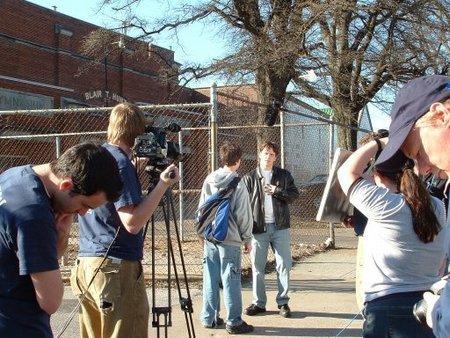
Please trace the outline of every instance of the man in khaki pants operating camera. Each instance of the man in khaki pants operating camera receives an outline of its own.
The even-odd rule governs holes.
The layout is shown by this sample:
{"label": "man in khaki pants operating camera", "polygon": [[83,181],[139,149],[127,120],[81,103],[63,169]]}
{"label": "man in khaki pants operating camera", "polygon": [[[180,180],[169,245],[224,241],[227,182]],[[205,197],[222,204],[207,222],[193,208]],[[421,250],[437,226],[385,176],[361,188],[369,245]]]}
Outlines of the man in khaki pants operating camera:
{"label": "man in khaki pants operating camera", "polygon": [[[125,188],[118,201],[90,211],[84,216],[79,218],[80,232],[80,247],[79,256],[71,277],[71,285],[74,292],[82,300],[80,316],[80,330],[82,338],[120,338],[124,337],[143,338],[148,337],[149,307],[146,292],[142,265],[144,237],[143,239],[143,228],[152,215],[163,195],[170,186],[179,180],[178,169],[172,164],[161,173],[159,181],[149,195],[143,198],[141,194],[141,186],[135,168],[130,159],[135,138],[144,132],[146,122],[141,108],[129,103],[121,103],[113,108],[110,116],[107,134],[107,143],[103,145],[116,159]],[[173,178],[168,177],[171,173]]]}

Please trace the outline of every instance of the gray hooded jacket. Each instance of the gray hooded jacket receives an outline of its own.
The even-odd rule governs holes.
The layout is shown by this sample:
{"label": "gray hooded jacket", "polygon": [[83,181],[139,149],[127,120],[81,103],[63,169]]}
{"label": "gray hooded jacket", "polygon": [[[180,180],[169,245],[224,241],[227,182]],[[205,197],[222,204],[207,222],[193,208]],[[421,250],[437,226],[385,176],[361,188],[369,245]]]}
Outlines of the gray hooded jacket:
{"label": "gray hooded jacket", "polygon": [[[253,218],[249,195],[247,190],[242,181],[240,181],[232,197],[230,205],[231,210],[227,236],[223,244],[230,245],[239,246],[244,242],[250,242],[252,237]],[[207,176],[203,184],[199,204],[200,206],[207,198],[220,189],[226,188],[233,178],[238,176],[237,173],[228,171],[223,168],[220,168]]]}

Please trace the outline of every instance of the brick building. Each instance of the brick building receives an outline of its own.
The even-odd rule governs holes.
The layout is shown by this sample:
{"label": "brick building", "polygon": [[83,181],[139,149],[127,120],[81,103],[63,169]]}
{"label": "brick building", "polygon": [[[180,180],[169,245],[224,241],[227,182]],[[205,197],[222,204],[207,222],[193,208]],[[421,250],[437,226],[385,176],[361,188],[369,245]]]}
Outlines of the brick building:
{"label": "brick building", "polygon": [[[0,114],[0,172],[10,167],[30,163],[46,163],[75,143],[94,139],[104,141],[110,110],[94,111],[83,108],[90,107],[110,107],[124,100],[138,104],[156,104],[210,102],[208,98],[193,90],[179,87],[176,76],[166,82],[166,76],[176,74],[180,65],[174,61],[174,51],[140,41],[134,41],[131,37],[119,34],[112,34],[107,57],[97,60],[87,57],[80,52],[83,40],[88,34],[101,28],[91,24],[23,0],[0,0],[0,11],[2,17],[0,24],[0,111],[7,111]],[[208,113],[207,109],[194,110],[175,109],[156,109],[148,114],[158,127],[175,121],[184,127],[199,124]],[[184,138],[186,154],[203,142],[186,132]],[[42,110],[38,113],[17,113],[18,110]],[[45,109],[61,108],[60,112],[47,112]],[[196,161],[196,156],[190,156],[189,161]],[[171,138],[177,138],[175,133]]]}
{"label": "brick building", "polygon": [[[133,41],[128,37],[117,34],[117,39],[108,46],[108,56],[97,62],[81,54],[80,49],[84,37],[99,27],[46,8],[21,0],[1,0],[0,7],[2,18],[0,22],[0,110],[35,109],[96,106],[111,106],[124,100],[137,103],[158,104],[172,102],[181,102],[186,103],[200,100],[192,90],[179,88],[176,80],[164,81],[166,75],[176,74],[179,65],[174,59],[174,52],[161,47],[140,42]],[[125,45],[117,43],[122,39]]]}

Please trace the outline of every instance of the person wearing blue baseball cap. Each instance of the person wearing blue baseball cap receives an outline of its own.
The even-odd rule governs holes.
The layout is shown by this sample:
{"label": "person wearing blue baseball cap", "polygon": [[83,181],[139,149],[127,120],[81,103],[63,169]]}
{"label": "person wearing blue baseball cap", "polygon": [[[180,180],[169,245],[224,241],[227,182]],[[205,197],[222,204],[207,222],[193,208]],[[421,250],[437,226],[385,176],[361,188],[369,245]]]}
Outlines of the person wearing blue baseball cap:
{"label": "person wearing blue baseball cap", "polygon": [[[395,100],[391,114],[391,124],[389,128],[389,140],[380,155],[376,163],[376,168],[385,171],[395,171],[405,163],[408,158],[414,159],[419,173],[423,175],[432,174],[440,178],[449,178],[450,174],[450,77],[442,75],[433,75],[420,77],[409,82],[400,90]],[[427,323],[433,330],[437,338],[450,337],[450,283],[447,283],[440,297],[429,292],[424,293],[424,297],[428,307],[427,314]],[[450,216],[446,222],[450,223]]]}
{"label": "person wearing blue baseball cap", "polygon": [[444,155],[445,146],[449,144],[450,138],[450,102],[450,76],[432,75],[420,77],[409,82],[399,91],[392,108],[391,115],[391,123],[389,127],[389,140],[376,162],[376,168],[386,172],[395,172],[406,163],[407,158],[415,159],[421,174],[426,174],[431,172],[450,171],[450,156]]}

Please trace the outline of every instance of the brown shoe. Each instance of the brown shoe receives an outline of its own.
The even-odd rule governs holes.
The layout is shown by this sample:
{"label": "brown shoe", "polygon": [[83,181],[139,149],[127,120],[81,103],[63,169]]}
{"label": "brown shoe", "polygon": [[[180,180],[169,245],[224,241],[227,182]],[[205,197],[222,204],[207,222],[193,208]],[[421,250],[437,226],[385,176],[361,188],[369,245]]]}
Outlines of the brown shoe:
{"label": "brown shoe", "polygon": [[291,311],[288,305],[289,304],[284,304],[280,306],[279,307],[280,310],[279,313],[282,317],[289,318],[292,316]]}
{"label": "brown shoe", "polygon": [[266,309],[264,308],[262,308],[254,304],[251,305],[245,309],[245,314],[249,316],[252,316],[257,315],[257,314],[266,312]]}
{"label": "brown shoe", "polygon": [[215,328],[215,327],[224,325],[224,320],[220,317],[218,317],[211,325],[205,324],[202,325],[206,328]]}
{"label": "brown shoe", "polygon": [[240,324],[235,326],[226,325],[226,331],[230,334],[243,334],[251,332],[255,329],[254,328],[253,326],[248,324],[244,321]]}

